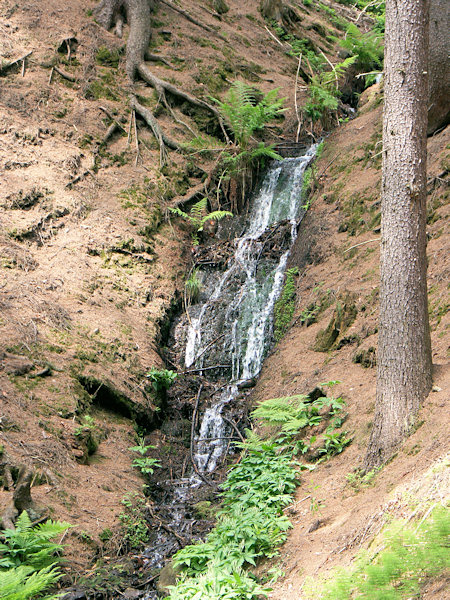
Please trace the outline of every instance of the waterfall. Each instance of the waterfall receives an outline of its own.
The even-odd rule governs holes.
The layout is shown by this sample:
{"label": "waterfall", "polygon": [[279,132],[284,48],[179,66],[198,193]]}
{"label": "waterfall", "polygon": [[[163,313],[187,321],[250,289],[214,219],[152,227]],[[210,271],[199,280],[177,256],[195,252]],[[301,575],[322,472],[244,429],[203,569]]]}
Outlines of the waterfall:
{"label": "waterfall", "polygon": [[[211,405],[204,412],[196,442],[195,460],[200,471],[209,472],[214,470],[226,447],[226,424],[221,414],[224,407],[238,395],[238,384],[256,377],[259,373],[271,340],[274,305],[282,290],[284,272],[292,245],[295,240],[298,223],[303,215],[301,192],[304,172],[315,155],[316,146],[312,146],[303,156],[274,162],[268,171],[259,191],[252,200],[248,227],[244,234],[235,241],[235,249],[226,269],[219,277],[213,272],[210,295],[191,317],[186,339],[185,362],[186,367],[204,368],[225,365],[229,375],[229,385],[213,398]],[[261,258],[271,233],[283,223],[289,227],[289,241],[273,256]]]}

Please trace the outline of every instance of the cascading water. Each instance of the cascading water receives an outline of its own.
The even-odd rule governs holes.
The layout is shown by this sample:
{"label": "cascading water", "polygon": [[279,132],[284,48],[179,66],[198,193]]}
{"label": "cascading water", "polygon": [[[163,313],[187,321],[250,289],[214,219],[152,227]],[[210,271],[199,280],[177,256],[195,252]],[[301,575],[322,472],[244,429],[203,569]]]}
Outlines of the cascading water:
{"label": "cascading water", "polygon": [[[190,507],[195,491],[201,490],[202,477],[211,477],[225,451],[229,440],[227,419],[222,416],[224,407],[238,397],[241,388],[258,376],[271,340],[274,306],[283,286],[283,275],[302,214],[302,188],[303,174],[315,155],[316,146],[312,146],[304,156],[273,162],[252,202],[245,232],[235,240],[233,252],[224,271],[208,268],[201,272],[204,300],[189,307],[187,320],[181,320],[175,328],[174,338],[182,340],[184,364],[189,369],[200,372],[212,382],[220,382],[218,391],[213,394],[201,420],[198,434],[194,441],[192,458],[198,473],[161,483],[161,502],[155,506],[159,518],[167,527],[156,532],[152,544],[144,554],[150,567],[162,567],[166,558],[179,548],[178,539],[169,531],[176,531],[179,536],[195,539],[202,537],[192,531],[198,521],[192,517]],[[153,600],[157,596],[153,590],[147,590],[144,600]]]}
{"label": "cascading water", "polygon": [[[235,250],[224,273],[217,280],[217,274],[212,274],[212,286],[214,290],[203,304],[193,310],[187,335],[185,358],[185,367],[208,368],[214,372],[215,365],[229,376],[230,383],[221,393],[214,397],[212,404],[204,413],[199,432],[195,460],[200,471],[213,472],[225,448],[225,423],[221,415],[223,407],[237,396],[239,384],[255,377],[259,374],[265,354],[270,344],[274,305],[282,289],[283,275],[291,246],[295,240],[298,223],[302,213],[301,200],[302,181],[305,170],[315,155],[316,146],[312,146],[304,156],[275,162],[269,169],[259,192],[253,200],[247,231],[235,241]],[[289,238],[279,256],[262,258],[271,232],[283,223],[290,224]]]}

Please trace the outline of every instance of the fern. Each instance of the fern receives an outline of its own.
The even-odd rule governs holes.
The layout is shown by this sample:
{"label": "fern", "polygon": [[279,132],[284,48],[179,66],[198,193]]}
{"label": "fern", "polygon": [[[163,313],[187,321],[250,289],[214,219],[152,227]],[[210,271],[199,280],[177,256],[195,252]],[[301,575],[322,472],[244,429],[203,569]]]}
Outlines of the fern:
{"label": "fern", "polygon": [[304,109],[306,115],[310,117],[313,122],[321,119],[338,108],[340,94],[337,83],[351,65],[356,62],[357,56],[350,56],[342,62],[334,66],[332,71],[324,71],[316,73],[312,76],[308,89],[310,98]]}
{"label": "fern", "polygon": [[56,600],[61,594],[42,596],[43,592],[55,583],[61,576],[57,569],[50,566],[35,572],[30,567],[23,566],[0,572],[0,600],[35,600],[40,597],[43,600]]}
{"label": "fern", "polygon": [[221,210],[214,211],[210,213],[208,211],[208,198],[205,197],[193,205],[188,214],[177,207],[169,207],[169,211],[173,214],[179,216],[190,223],[195,229],[192,235],[193,244],[198,245],[199,241],[197,233],[203,231],[205,223],[209,220],[219,221],[228,216],[233,216],[233,213],[229,211]]}
{"label": "fern", "polygon": [[235,81],[228,91],[224,102],[215,100],[218,105],[219,112],[229,124],[233,132],[237,143],[242,150],[245,150],[249,144],[250,138],[254,131],[262,129],[271,120],[285,111],[283,107],[284,99],[278,97],[278,89],[271,90],[259,100],[258,97],[260,93],[251,86],[241,81]]}
{"label": "fern", "polygon": [[6,529],[0,534],[5,543],[0,543],[0,552],[3,556],[0,560],[0,568],[10,568],[24,565],[33,569],[37,570],[48,567],[56,563],[59,560],[53,555],[58,551],[62,549],[63,545],[49,541],[66,531],[71,525],[67,523],[55,522],[50,520],[37,526],[33,526],[29,517],[25,510],[18,518],[16,522],[16,529]]}
{"label": "fern", "polygon": [[383,60],[383,50],[382,35],[378,32],[374,30],[363,34],[354,23],[350,23],[347,29],[345,38],[339,41],[340,46],[347,50],[356,57],[356,67],[361,71],[370,71],[381,67]]}
{"label": "fern", "polygon": [[305,409],[306,403],[308,397],[304,395],[298,395],[294,396],[271,399],[261,402],[257,408],[253,411],[252,416],[263,420],[273,425],[279,425],[287,423],[297,418],[297,415]]}

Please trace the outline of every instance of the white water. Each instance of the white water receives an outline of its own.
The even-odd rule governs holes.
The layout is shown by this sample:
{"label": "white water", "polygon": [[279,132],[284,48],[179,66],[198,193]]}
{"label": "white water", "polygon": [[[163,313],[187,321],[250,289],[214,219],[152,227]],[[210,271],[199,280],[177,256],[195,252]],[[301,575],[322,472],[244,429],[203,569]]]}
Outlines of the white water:
{"label": "white water", "polygon": [[[262,184],[261,189],[254,199],[246,233],[235,241],[235,251],[209,299],[202,306],[196,318],[192,318],[188,332],[185,354],[185,364],[188,368],[195,364],[199,368],[207,365],[209,346],[215,347],[216,354],[219,343],[212,343],[219,332],[221,339],[221,361],[231,364],[232,377],[230,383],[206,410],[203,416],[197,441],[195,460],[201,472],[210,472],[215,469],[227,445],[226,434],[227,426],[221,414],[224,406],[238,395],[238,382],[250,380],[259,374],[271,338],[274,306],[282,288],[284,272],[290,250],[283,253],[277,264],[264,264],[265,273],[258,272],[259,259],[264,246],[260,239],[269,228],[280,221],[289,220],[291,224],[291,247],[295,239],[297,226],[302,202],[301,194],[303,174],[316,153],[316,146],[312,146],[304,156],[273,163]],[[214,330],[214,323],[220,323],[221,328]]]}

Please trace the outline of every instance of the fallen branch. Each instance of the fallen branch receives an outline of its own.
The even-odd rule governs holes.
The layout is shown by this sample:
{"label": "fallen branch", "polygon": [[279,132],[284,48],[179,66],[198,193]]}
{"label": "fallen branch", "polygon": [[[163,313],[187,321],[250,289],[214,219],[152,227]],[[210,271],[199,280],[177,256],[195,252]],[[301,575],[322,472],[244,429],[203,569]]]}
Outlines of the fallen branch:
{"label": "fallen branch", "polygon": [[64,186],[69,188],[89,174],[90,175],[94,177],[94,173],[91,170],[87,169],[82,173],[73,178]]}
{"label": "fallen branch", "polygon": [[74,83],[77,81],[75,77],[68,73],[64,71],[63,71],[58,67],[54,66],[53,69],[56,72],[62,77],[67,80]]}
{"label": "fallen branch", "polygon": [[20,57],[2,65],[0,65],[0,73],[1,73],[8,70],[8,69],[22,61],[26,61],[24,60],[34,52],[31,51],[21,56]]}
{"label": "fallen branch", "polygon": [[229,365],[217,365],[206,367],[188,370],[182,372],[181,374],[187,374],[199,372],[221,368],[229,368],[233,365],[227,364]]}
{"label": "fallen branch", "polygon": [[237,427],[237,425],[232,421],[226,417],[223,417],[223,418],[228,424],[232,426],[232,427],[239,437],[241,441],[242,442],[244,443],[246,441]]}
{"label": "fallen branch", "polygon": [[375,242],[379,242],[380,240],[380,238],[375,238],[373,239],[367,240],[352,246],[345,250],[344,253],[348,252],[353,249],[360,246],[370,243]]}

